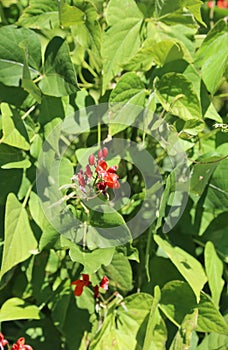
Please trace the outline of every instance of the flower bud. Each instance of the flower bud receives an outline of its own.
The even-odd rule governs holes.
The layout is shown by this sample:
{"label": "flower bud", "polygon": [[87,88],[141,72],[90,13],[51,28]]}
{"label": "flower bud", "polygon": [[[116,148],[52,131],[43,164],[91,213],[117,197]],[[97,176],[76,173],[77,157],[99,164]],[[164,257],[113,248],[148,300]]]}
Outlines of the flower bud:
{"label": "flower bud", "polygon": [[92,176],[92,173],[91,169],[89,165],[87,165],[86,168],[85,175],[89,178],[93,177]]}
{"label": "flower bud", "polygon": [[78,173],[78,181],[80,186],[84,187],[86,183],[85,184],[85,180],[82,174],[80,173]]}
{"label": "flower bud", "polygon": [[102,150],[99,150],[98,153],[98,159],[102,159],[103,158],[103,154]]}
{"label": "flower bud", "polygon": [[108,154],[108,148],[106,147],[105,146],[102,150],[102,154],[104,158],[106,158]]}
{"label": "flower bud", "polygon": [[88,159],[89,165],[91,165],[91,166],[95,164],[95,158],[94,154],[91,154]]}

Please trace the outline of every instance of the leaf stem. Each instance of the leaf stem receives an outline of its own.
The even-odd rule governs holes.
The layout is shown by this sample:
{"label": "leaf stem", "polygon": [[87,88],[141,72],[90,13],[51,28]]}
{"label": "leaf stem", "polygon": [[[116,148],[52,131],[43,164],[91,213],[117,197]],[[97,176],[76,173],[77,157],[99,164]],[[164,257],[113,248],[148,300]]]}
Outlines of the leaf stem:
{"label": "leaf stem", "polygon": [[25,208],[30,195],[34,184],[34,181],[29,187],[28,191],[27,191],[26,195],[22,204],[22,207]]}

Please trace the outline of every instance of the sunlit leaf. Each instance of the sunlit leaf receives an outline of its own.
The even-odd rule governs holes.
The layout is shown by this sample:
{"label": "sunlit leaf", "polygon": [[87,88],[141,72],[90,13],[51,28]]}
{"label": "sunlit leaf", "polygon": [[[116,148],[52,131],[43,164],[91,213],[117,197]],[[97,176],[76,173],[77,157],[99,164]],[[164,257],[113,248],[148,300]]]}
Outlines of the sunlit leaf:
{"label": "sunlit leaf", "polygon": [[8,271],[19,263],[29,258],[32,254],[36,253],[37,243],[32,230],[30,226],[26,210],[18,200],[14,194],[10,193],[8,196],[6,204],[5,223],[5,239],[3,252],[3,256],[1,268],[1,277]]}
{"label": "sunlit leaf", "polygon": [[2,306],[0,310],[0,322],[7,321],[17,320],[30,319],[40,319],[41,315],[40,316],[40,311],[38,307],[34,305],[31,305],[27,304],[24,300],[14,297],[16,298],[11,298],[6,301]]}

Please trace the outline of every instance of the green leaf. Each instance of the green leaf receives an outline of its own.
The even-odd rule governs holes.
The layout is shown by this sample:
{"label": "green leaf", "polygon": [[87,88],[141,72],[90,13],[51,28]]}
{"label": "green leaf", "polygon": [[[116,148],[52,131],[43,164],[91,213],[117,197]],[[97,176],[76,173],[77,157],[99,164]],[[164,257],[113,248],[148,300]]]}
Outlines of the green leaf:
{"label": "green leaf", "polygon": [[76,75],[69,53],[69,50],[67,44],[63,38],[55,36],[49,43],[47,47],[45,52],[44,69],[44,74],[41,81],[39,82],[39,86],[42,92],[47,95],[59,97],[68,95],[77,91],[78,89]]}
{"label": "green leaf", "polygon": [[102,270],[106,276],[107,275],[110,278],[111,282],[110,282],[114,287],[119,289],[123,291],[128,291],[132,289],[132,269],[127,257],[120,253],[115,252],[112,259],[111,263],[108,265],[103,267]]}
{"label": "green leaf", "polygon": [[28,64],[28,55],[27,50],[28,49],[24,48],[25,52],[25,57],[23,71],[22,86],[25,90],[26,91],[40,104],[41,102],[41,93],[40,89],[36,86],[31,77],[31,76]]}
{"label": "green leaf", "polygon": [[182,323],[187,315],[191,315],[192,311],[196,304],[196,299],[194,294],[192,290],[189,285],[185,282],[181,281],[171,281],[166,284],[162,289],[161,299],[159,305],[159,307],[162,311],[175,325],[179,327]]}
{"label": "green leaf", "polygon": [[7,198],[6,206],[5,221],[5,239],[3,252],[3,256],[1,268],[1,277],[14,266],[27,259],[33,254],[36,253],[37,243],[30,226],[26,210],[17,199],[13,193],[10,193]]}
{"label": "green leaf", "polygon": [[212,332],[220,334],[228,335],[228,326],[224,319],[214,304],[206,294],[202,293],[201,292],[200,302],[198,306],[199,312],[199,316],[198,320],[197,331],[202,332]]}
{"label": "green leaf", "polygon": [[[49,143],[56,152],[58,155],[59,151],[59,144],[61,129],[60,131],[60,126],[62,122],[63,121],[59,118],[55,118],[45,124],[44,129],[44,133],[46,141],[47,142]],[[47,158],[49,155],[47,151],[47,153]],[[50,167],[53,164],[49,164]],[[53,158],[53,153],[52,156]]]}
{"label": "green leaf", "polygon": [[131,103],[131,98],[138,94],[143,90],[145,89],[145,86],[137,74],[133,73],[126,73],[121,77],[116,86],[112,91],[110,95],[110,99],[109,100],[111,104],[114,103],[118,103],[125,102]]}
{"label": "green leaf", "polygon": [[224,280],[222,279],[223,271],[223,264],[222,262],[217,255],[216,251],[212,242],[208,241],[206,245],[204,255],[205,253],[205,266],[208,279],[209,286],[212,294],[212,299],[215,305],[219,307],[219,302],[222,290],[223,290],[224,284]]}
{"label": "green leaf", "polygon": [[66,4],[62,5],[61,21],[63,26],[71,26],[71,30],[75,41],[81,45],[88,53],[90,57],[90,64],[100,71],[102,65],[101,60],[101,29],[100,25],[98,21],[98,15],[96,9],[91,2],[87,1],[80,1],[74,6],[70,6]]}
{"label": "green leaf", "polygon": [[[152,301],[152,297],[148,294],[144,293],[137,293],[125,298],[121,305],[114,309],[113,308],[105,319],[101,329],[95,336],[90,345],[90,350],[101,349],[108,349],[123,350],[123,348],[128,349],[135,349],[141,346],[142,348],[146,330],[146,320],[148,316]],[[118,313],[118,317],[114,316]]]}
{"label": "green leaf", "polygon": [[227,218],[227,214],[226,212],[221,214],[211,222],[204,233],[200,238],[201,238],[202,242],[206,243],[207,241],[211,241],[214,245],[216,249],[216,250],[226,263],[228,263],[228,248],[227,233],[228,225]]}
{"label": "green leaf", "polygon": [[134,73],[126,73],[121,77],[116,86],[112,91],[110,97],[110,104],[111,108],[109,132],[112,136],[121,131],[134,124],[135,120],[139,114],[139,109],[134,105],[143,107],[145,103],[146,93],[145,87],[143,83],[139,77]]}
{"label": "green leaf", "polygon": [[168,22],[168,24],[162,23],[166,20],[173,16],[171,15],[163,18],[163,22],[159,22],[159,27],[156,23],[150,22],[148,24],[148,37],[153,38],[156,34],[157,41],[170,39],[182,43],[187,50],[188,50],[190,54],[194,55],[195,48],[191,39],[196,33],[196,29],[192,27],[192,18],[188,15],[184,17],[182,13],[174,14],[174,23]]}
{"label": "green leaf", "polygon": [[23,173],[23,169],[7,169],[9,170],[4,169],[0,169],[0,179],[1,187],[0,204],[4,206],[6,201],[7,195],[11,192],[15,193],[17,194],[20,188],[22,180]]}
{"label": "green leaf", "polygon": [[[189,284],[194,292],[198,302],[200,298],[200,292],[207,280],[207,278],[200,262],[196,260],[193,256],[178,247],[173,247],[166,241],[160,238],[159,236],[155,235],[154,238],[159,247],[163,249],[173,263]],[[199,276],[196,280],[195,276]]]}
{"label": "green leaf", "polygon": [[177,73],[168,73],[164,75],[159,79],[156,79],[155,84],[155,89],[156,95],[159,101],[162,105],[164,109],[186,121],[192,119],[202,119],[201,106],[198,97],[194,91],[192,83],[181,74]]}
{"label": "green leaf", "polygon": [[30,147],[29,141],[26,129],[23,122],[20,118],[20,117],[13,113],[8,105],[4,103],[1,104],[3,131],[3,136],[0,142],[3,143],[7,144],[14,147],[20,148],[24,150],[28,150]]}
{"label": "green leaf", "polygon": [[228,159],[224,159],[226,160],[221,161],[216,168],[211,178],[208,186],[206,198],[204,202],[204,206],[205,208],[216,209],[222,212],[223,210],[227,211],[228,209],[228,177],[225,175],[227,171],[228,161]]}
{"label": "green leaf", "polygon": [[206,27],[206,25],[204,21],[202,19],[201,13],[202,1],[200,0],[194,0],[194,2],[191,0],[185,0],[184,2],[184,6],[192,13],[197,21],[201,24]]}
{"label": "green leaf", "polygon": [[30,153],[33,158],[38,159],[40,153],[42,148],[42,142],[43,144],[42,140],[41,135],[37,134],[35,134],[32,140],[31,146],[30,149]]}
{"label": "green leaf", "polygon": [[60,334],[57,328],[57,327],[54,326],[53,322],[54,321],[47,317],[39,320],[31,320],[28,322],[23,322],[23,326],[20,329],[20,334],[22,334],[26,335],[26,344],[31,344],[29,345],[33,347],[33,350],[35,348],[38,343],[39,345],[39,350],[45,350],[52,347],[56,349],[57,349],[61,348],[61,344],[62,342]]}
{"label": "green leaf", "polygon": [[[127,62],[132,55],[133,57],[140,45],[140,33],[143,17],[137,6],[133,0],[126,0],[124,3],[120,0],[110,0],[107,10],[107,21],[109,26],[108,30],[104,33],[103,38],[102,53],[104,64],[103,92],[104,92],[108,84],[115,75],[121,70],[120,66]],[[127,17],[126,14],[126,7],[127,9]]]}
{"label": "green leaf", "polygon": [[70,250],[69,254],[72,260],[72,261],[76,261],[80,263],[84,266],[84,272],[90,274],[94,273],[100,269],[101,265],[109,265],[112,259],[114,252],[115,249],[113,247],[109,248],[96,249],[91,252],[86,252],[81,249],[78,245],[72,243],[67,240],[62,236],[61,235],[61,240],[62,244],[67,245],[69,245],[70,249]]}
{"label": "green leaf", "polygon": [[59,27],[59,23],[58,4],[55,0],[49,0],[48,2],[45,0],[30,0],[29,5],[30,6],[26,7],[19,19],[18,22],[19,25],[24,27],[28,27],[36,29],[51,29],[57,27]]}
{"label": "green leaf", "polygon": [[128,63],[124,64],[124,68],[128,70],[138,70],[147,71],[154,65],[162,66],[170,62],[175,61],[179,59],[184,59],[190,63],[192,59],[188,51],[182,43],[176,40],[162,40],[156,43],[153,38],[149,38],[144,41],[142,46],[136,54],[136,55],[131,58]]}
{"label": "green leaf", "polygon": [[2,143],[2,145],[0,142],[0,167],[1,167],[8,164],[6,163],[17,163],[23,161],[23,158],[21,150],[18,149]]}
{"label": "green leaf", "polygon": [[38,108],[38,112],[39,112],[38,116],[38,120],[41,125],[43,125],[51,121],[52,119],[59,118],[63,119],[65,116],[65,114],[62,100],[59,98],[52,96],[43,96],[42,99],[41,103]]}
{"label": "green leaf", "polygon": [[[69,350],[79,349],[82,338],[86,335],[87,337],[87,333],[86,330],[90,330],[91,329],[91,325],[89,321],[89,315],[90,316],[87,310],[82,310],[78,307],[77,306],[73,297],[70,300],[69,306],[67,311],[67,315],[63,328],[63,332],[66,339]],[[96,322],[97,320],[93,318],[92,321],[90,318],[90,321],[93,322],[94,329],[96,326]],[[83,293],[81,297],[83,298],[84,294],[88,299],[87,289],[85,289],[85,293]],[[78,320],[77,325],[77,333],[75,330],[75,320]],[[94,299],[93,301],[93,306],[94,304]],[[86,348],[81,349],[85,350]],[[91,295],[90,293],[90,297],[91,299]]]}
{"label": "green leaf", "polygon": [[197,350],[213,350],[217,349],[222,350],[227,350],[228,338],[228,336],[215,333],[212,333],[208,335],[204,337],[204,338],[200,344],[197,348]]}
{"label": "green leaf", "polygon": [[71,182],[71,179],[74,173],[74,169],[72,163],[68,158],[64,157],[61,158],[60,164],[56,163],[58,169],[56,169],[59,173],[58,183],[60,187]]}
{"label": "green leaf", "polygon": [[104,205],[103,205],[92,207],[93,209],[90,213],[91,222],[93,226],[104,227],[104,228],[120,226],[125,225],[125,222],[122,216],[114,209],[108,206]]}
{"label": "green leaf", "polygon": [[42,235],[40,239],[39,245],[39,249],[42,250],[47,247],[53,245],[59,237],[59,233],[54,229],[47,219],[43,210],[40,199],[36,193],[32,192],[31,192],[29,200],[29,208],[31,215],[33,219],[40,228],[42,231]]}
{"label": "green leaf", "polygon": [[[37,34],[32,31],[28,29],[22,28],[17,28],[13,26],[5,26],[0,28],[0,40],[1,44],[0,49],[0,82],[6,85],[13,86],[19,86],[19,85],[23,75],[24,53],[23,47],[27,47],[28,57],[28,68],[31,75],[32,79],[38,75],[41,64],[41,51],[40,42]],[[7,37],[7,40],[4,39]]]}
{"label": "green leaf", "polygon": [[62,5],[60,9],[61,19],[61,23],[63,27],[68,27],[70,26],[82,24],[84,21],[84,13],[79,8],[75,6],[71,6],[65,3],[60,4]]}
{"label": "green leaf", "polygon": [[202,67],[202,77],[207,88],[213,95],[218,88],[221,83],[221,79],[226,70],[227,64],[228,53],[224,48],[228,46],[227,20],[223,19],[218,22],[215,25],[208,34],[202,44],[197,53],[196,64]]}
{"label": "green leaf", "polygon": [[7,321],[19,320],[28,319],[40,319],[40,311],[38,307],[34,305],[30,305],[23,300],[15,297],[16,298],[11,298],[6,301],[2,306],[0,312],[0,322]]}
{"label": "green leaf", "polygon": [[[217,164],[215,160],[219,158],[219,156],[212,156],[210,157],[206,157],[200,158],[199,162],[205,163],[207,164],[198,164],[194,165],[193,171],[191,177],[191,182],[190,186],[191,192],[195,193],[200,196],[203,192],[208,183],[211,176],[213,172],[216,168],[218,166],[218,162]],[[215,161],[214,163],[209,163],[213,161]]]}
{"label": "green leaf", "polygon": [[10,162],[0,167],[3,169],[21,168],[24,169],[29,168],[31,166],[31,162],[27,159],[22,160],[17,162]]}
{"label": "green leaf", "polygon": [[161,297],[161,293],[159,288],[157,285],[154,290],[154,296],[153,301],[150,312],[146,331],[145,338],[143,346],[143,350],[157,350],[165,348],[165,346],[167,338],[167,332],[165,324],[159,312],[158,307],[159,302]]}
{"label": "green leaf", "polygon": [[150,259],[149,272],[150,272],[151,280],[149,284],[145,283],[145,287],[146,289],[145,291],[151,290],[151,288],[154,288],[157,284],[161,288],[168,282],[173,280],[177,280],[181,281],[184,280],[184,279],[177,269],[169,259],[159,256],[154,256],[154,257]]}
{"label": "green leaf", "polygon": [[181,4],[183,3],[183,0],[175,0],[171,2],[168,0],[158,0],[160,1],[155,1],[155,12],[157,17],[160,17],[174,12],[181,8]]}
{"label": "green leaf", "polygon": [[197,325],[198,311],[197,309],[193,309],[195,310],[190,314],[186,315],[182,323],[180,328],[176,334],[176,335],[171,345],[170,350],[178,350],[189,349],[191,345],[192,334],[195,329]]}

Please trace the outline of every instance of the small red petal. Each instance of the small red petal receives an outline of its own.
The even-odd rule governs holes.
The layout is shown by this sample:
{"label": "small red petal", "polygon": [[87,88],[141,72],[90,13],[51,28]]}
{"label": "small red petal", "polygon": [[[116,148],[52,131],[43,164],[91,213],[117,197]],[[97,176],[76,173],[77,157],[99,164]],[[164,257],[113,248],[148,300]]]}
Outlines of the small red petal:
{"label": "small red petal", "polygon": [[98,299],[100,295],[99,292],[99,287],[97,284],[94,288],[94,296],[95,300],[97,297]]}
{"label": "small red petal", "polygon": [[215,5],[213,1],[209,1],[207,5],[208,5],[209,8],[215,7],[213,6]]}
{"label": "small red petal", "polygon": [[26,338],[22,337],[18,339],[16,343],[21,346],[22,345],[26,344],[25,343],[25,339]]}
{"label": "small red petal", "polygon": [[78,283],[76,286],[75,290],[74,291],[74,295],[76,296],[80,296],[82,294],[84,286],[84,282],[83,281],[79,281],[82,283]]}
{"label": "small red petal", "polygon": [[33,350],[33,348],[29,345],[24,345],[22,349],[23,350]]}
{"label": "small red petal", "polygon": [[104,176],[104,180],[107,186],[111,188],[115,188],[116,189],[120,187],[120,184],[118,182],[118,178],[119,178],[117,174],[112,173],[108,173]]}
{"label": "small red petal", "polygon": [[104,276],[101,281],[100,283],[100,287],[106,290],[108,290],[109,281],[108,277]]}
{"label": "small red petal", "polygon": [[111,173],[115,173],[117,171],[118,167],[116,166],[112,166],[108,168],[107,171],[107,172]]}
{"label": "small red petal", "polygon": [[96,172],[99,174],[105,173],[107,168],[107,164],[104,160],[100,160],[98,163],[97,167],[96,168]]}
{"label": "small red petal", "polygon": [[89,275],[87,274],[82,274],[83,281],[87,282],[88,280],[89,282]]}
{"label": "small red petal", "polygon": [[103,181],[98,183],[97,182],[97,187],[100,191],[104,191],[106,187],[106,183]]}
{"label": "small red petal", "polygon": [[78,285],[76,284],[80,283],[81,280],[78,279],[76,280],[72,282],[71,281],[71,285]]}
{"label": "small red petal", "polygon": [[120,188],[120,185],[118,181],[114,182],[110,181],[111,182],[107,181],[106,184],[109,188],[118,189]]}

